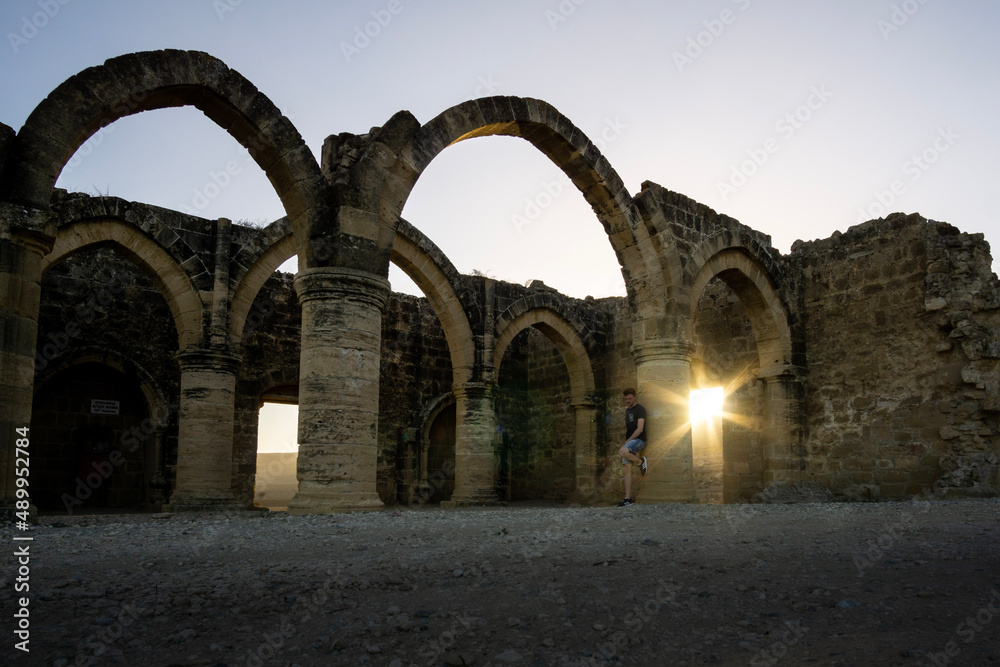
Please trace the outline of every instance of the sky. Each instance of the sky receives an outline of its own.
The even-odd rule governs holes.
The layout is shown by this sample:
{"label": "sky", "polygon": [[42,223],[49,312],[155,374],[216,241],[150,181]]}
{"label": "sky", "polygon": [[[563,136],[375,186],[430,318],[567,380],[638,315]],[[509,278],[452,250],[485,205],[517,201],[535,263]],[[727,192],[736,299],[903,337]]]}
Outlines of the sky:
{"label": "sky", "polygon": [[[981,234],[1000,248],[1000,227],[992,211],[996,155],[1000,154],[1000,39],[1000,4],[992,0],[916,0],[625,2],[607,0],[467,1],[378,0],[367,2],[228,0],[105,0],[6,0],[0,9],[0,121],[18,130],[37,103],[76,72],[124,53],[165,48],[201,50],[220,58],[256,85],[291,119],[318,160],[325,136],[345,131],[363,134],[405,108],[423,123],[464,100],[491,95],[531,96],[551,103],[595,141],[633,194],[649,179],[770,235],[776,248],[786,254],[796,239],[813,240],[892,211],[914,212]],[[523,139],[487,136],[456,144],[438,156],[421,176],[402,214],[437,244],[460,270],[520,283],[537,279],[574,297],[624,295],[619,265],[597,218],[556,166]],[[56,183],[61,188],[116,196],[214,217],[265,224],[285,214],[274,190],[240,144],[192,107],[145,112],[112,123],[78,150]],[[420,294],[402,272],[392,267],[393,290]]]}

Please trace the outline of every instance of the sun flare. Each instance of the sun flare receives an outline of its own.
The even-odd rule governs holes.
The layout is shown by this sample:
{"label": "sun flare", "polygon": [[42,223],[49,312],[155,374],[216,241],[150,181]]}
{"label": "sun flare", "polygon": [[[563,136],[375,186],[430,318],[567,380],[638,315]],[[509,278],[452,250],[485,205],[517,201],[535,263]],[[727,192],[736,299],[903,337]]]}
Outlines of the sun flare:
{"label": "sun flare", "polygon": [[689,400],[690,420],[692,424],[703,422],[722,414],[724,394],[722,387],[717,387],[691,391]]}

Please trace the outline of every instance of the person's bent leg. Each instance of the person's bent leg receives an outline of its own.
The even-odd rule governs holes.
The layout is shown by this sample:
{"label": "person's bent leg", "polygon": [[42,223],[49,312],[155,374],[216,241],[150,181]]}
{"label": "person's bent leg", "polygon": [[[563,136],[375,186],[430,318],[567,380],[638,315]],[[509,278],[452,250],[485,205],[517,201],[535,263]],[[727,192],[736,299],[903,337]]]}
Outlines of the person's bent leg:
{"label": "person's bent leg", "polygon": [[641,463],[641,459],[630,449],[628,445],[634,441],[630,441],[622,446],[619,451],[619,455],[633,463]]}

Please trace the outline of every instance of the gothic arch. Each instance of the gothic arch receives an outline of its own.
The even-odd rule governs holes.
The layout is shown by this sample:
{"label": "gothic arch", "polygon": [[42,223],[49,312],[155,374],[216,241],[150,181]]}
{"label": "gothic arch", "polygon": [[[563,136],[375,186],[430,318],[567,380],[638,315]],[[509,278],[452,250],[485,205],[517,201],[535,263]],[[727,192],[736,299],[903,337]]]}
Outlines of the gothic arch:
{"label": "gothic arch", "polygon": [[169,415],[171,410],[168,398],[148,371],[133,360],[112,349],[94,346],[86,346],[68,351],[51,360],[35,380],[34,388],[36,392],[58,374],[74,366],[90,363],[101,364],[127,376],[134,375],[137,379],[151,417]]}
{"label": "gothic arch", "polygon": [[735,292],[745,309],[753,329],[758,348],[760,371],[762,377],[778,374],[792,364],[792,340],[787,311],[768,273],[760,266],[759,262],[742,248],[726,248],[711,256],[699,266],[692,285],[690,303],[690,319],[693,323],[698,301],[710,281],[717,276]]}
{"label": "gothic arch", "polygon": [[507,348],[518,334],[525,329],[532,326],[542,332],[561,352],[569,374],[572,404],[584,404],[595,392],[595,382],[590,359],[579,332],[559,313],[548,307],[522,308],[515,304],[506,312],[520,312],[508,321],[501,320],[504,324],[501,330],[498,323],[497,339],[493,356],[493,365],[497,374]]}
{"label": "gothic arch", "polygon": [[382,181],[377,202],[379,247],[389,248],[393,240],[393,233],[409,195],[420,176],[432,160],[450,145],[473,137],[499,135],[521,137],[533,145],[564,171],[594,210],[606,233],[621,266],[634,311],[644,318],[662,313],[664,300],[663,273],[651,239],[620,177],[588,137],[552,106],[540,100],[515,97],[490,97],[466,102],[452,107],[422,126],[414,127],[416,120],[406,112],[396,115],[380,134],[388,141],[401,134],[409,135],[390,148],[396,153],[394,163],[384,168],[385,155],[371,156],[365,166],[365,181]]}
{"label": "gothic arch", "polygon": [[[255,299],[265,283],[282,264],[297,253],[295,241],[287,224],[281,219],[265,229],[265,244],[269,243],[266,248],[253,262],[243,275],[238,277],[234,282],[236,286],[232,292],[229,319],[230,337],[233,347],[238,349],[241,342],[246,322]],[[266,234],[274,228],[283,234]]]}
{"label": "gothic arch", "polygon": [[112,218],[76,222],[59,228],[51,251],[41,259],[41,273],[64,259],[90,248],[109,246],[127,257],[150,276],[164,297],[173,316],[178,338],[178,349],[196,345],[201,341],[201,328],[203,304],[187,274],[177,263],[174,258],[155,241],[131,224]]}
{"label": "gothic arch", "polygon": [[119,118],[149,110],[189,105],[196,107],[248,149],[275,188],[294,227],[306,229],[302,216],[321,215],[319,187],[322,181],[318,163],[292,124],[263,93],[225,63],[207,54],[195,51],[165,50],[129,54],[107,60],[104,64],[86,69],[63,82],[36,107],[14,139],[0,185],[0,198],[37,209],[48,209],[55,182],[67,161],[92,134]]}
{"label": "gothic arch", "polygon": [[[475,359],[475,344],[470,324],[457,294],[459,273],[433,242],[404,220],[400,220],[391,251],[391,261],[407,274],[425,294],[441,323],[449,347],[455,383],[460,384],[471,380]],[[291,235],[276,239],[259,257],[241,279],[234,292],[230,321],[230,330],[234,346],[239,344],[252,303],[266,281],[277,267],[296,254],[296,245]]]}

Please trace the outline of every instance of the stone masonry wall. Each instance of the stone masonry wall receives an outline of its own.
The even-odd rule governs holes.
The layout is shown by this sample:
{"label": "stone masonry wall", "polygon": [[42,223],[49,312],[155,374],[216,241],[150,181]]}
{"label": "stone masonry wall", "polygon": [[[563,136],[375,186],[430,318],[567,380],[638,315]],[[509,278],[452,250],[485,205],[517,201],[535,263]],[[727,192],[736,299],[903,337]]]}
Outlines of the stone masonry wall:
{"label": "stone masonry wall", "polygon": [[[802,480],[817,482],[848,499],[899,498],[932,490],[943,496],[995,494],[999,486],[997,458],[1000,437],[1000,290],[983,237],[915,216],[896,215],[850,229],[827,240],[796,244],[791,255],[781,259],[784,288],[802,314],[795,343],[805,362],[807,433]],[[84,251],[51,268],[43,278],[38,344],[36,397],[50,380],[81,358],[105,360],[135,386],[150,386],[168,410],[157,419],[159,445],[155,457],[131,462],[129,476],[143,467],[141,492],[121,491],[110,502],[156,502],[170,493],[176,462],[176,413],[178,398],[177,335],[168,306],[152,280],[133,264],[109,249]],[[614,454],[622,440],[621,388],[635,384],[631,326],[625,298],[573,300],[537,282],[527,286],[462,275],[455,288],[469,316],[474,335],[492,341],[492,319],[520,302],[552,308],[579,330],[594,372],[597,430],[598,500],[620,496],[622,470]],[[427,300],[393,293],[383,315],[378,468],[379,496],[390,505],[409,493],[418,477],[421,413],[452,389],[451,361],[443,330]],[[555,345],[534,329],[514,340],[501,369],[500,383],[515,400],[501,406],[509,436],[531,441],[512,476],[512,497],[564,499],[572,492],[572,411],[566,365]],[[693,329],[696,345],[695,384],[703,365],[717,381],[740,388],[730,395],[726,409],[747,419],[726,421],[723,454],[726,501],[748,500],[762,487],[761,427],[763,404],[754,339],[745,313],[732,291],[715,279],[701,297]],[[237,386],[232,488],[242,502],[252,497],[257,447],[257,413],[261,395],[275,390],[291,402],[297,397],[300,316],[290,274],[274,274],[260,291],[247,319]],[[192,218],[175,233],[160,226],[159,235],[175,239],[171,252],[186,252],[199,287],[210,286],[212,226]],[[60,422],[60,398],[49,392],[36,413],[39,443],[50,441],[68,462],[72,436],[45,431],[71,426]],[[280,233],[280,229],[256,230],[235,226],[233,255],[260,253],[262,235]],[[69,196],[65,205],[87,208],[95,202]],[[141,204],[111,203],[141,213]],[[142,224],[163,224],[155,215]]]}
{"label": "stone masonry wall", "polygon": [[[50,489],[39,496],[40,506],[67,509],[59,498],[65,492],[89,505],[134,507],[163,500],[166,492],[164,475],[169,479],[176,456],[176,408],[179,398],[179,371],[173,356],[177,349],[177,336],[169,308],[150,278],[125,258],[109,249],[96,249],[77,254],[51,267],[43,276],[36,359],[35,401],[32,420],[36,489]],[[76,492],[76,477],[83,472],[81,447],[101,430],[111,429],[109,446],[126,457],[92,498],[82,498],[88,491]],[[119,415],[92,414],[90,399],[119,400]],[[161,404],[148,406],[142,386]],[[98,363],[75,365],[85,359]]]}
{"label": "stone masonry wall", "polygon": [[[899,498],[935,489],[986,493],[991,482],[996,489],[997,413],[997,280],[989,273],[988,250],[980,235],[961,234],[951,225],[898,215],[860,225],[826,240],[794,245],[791,259],[801,279],[808,316],[805,327],[809,366],[807,390],[808,438],[807,480],[816,481],[849,498]],[[942,470],[955,473],[942,479]]]}
{"label": "stone masonry wall", "polygon": [[437,317],[427,300],[399,293],[392,293],[382,318],[382,335],[380,384],[378,486],[380,498],[387,504],[394,504],[401,496],[401,485],[414,483],[419,462],[419,433],[423,426],[418,420],[421,412],[431,401],[452,390],[452,364],[444,332]]}

